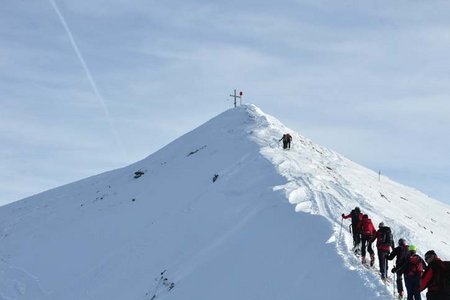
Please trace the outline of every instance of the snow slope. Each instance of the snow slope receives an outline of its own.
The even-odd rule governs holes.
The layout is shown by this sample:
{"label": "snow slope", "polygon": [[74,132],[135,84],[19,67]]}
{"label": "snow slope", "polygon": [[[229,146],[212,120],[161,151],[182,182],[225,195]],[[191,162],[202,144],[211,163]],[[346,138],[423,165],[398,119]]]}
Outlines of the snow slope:
{"label": "snow slope", "polygon": [[[449,228],[450,207],[432,199],[415,190],[396,183],[360,166],[332,151],[315,144],[284,126],[276,119],[261,112],[256,106],[248,105],[229,110],[176,140],[145,159],[127,167],[102,174],[45,192],[0,208],[0,300],[13,299],[83,299],[153,299],[182,300],[269,299],[287,300],[298,299],[392,299],[392,287],[384,285],[374,273],[362,267],[351,252],[351,238],[345,221],[340,239],[341,215],[357,205],[370,215],[376,225],[381,220],[393,228],[395,239],[403,237],[418,247],[420,254],[431,248],[447,259],[450,251]],[[281,150],[277,141],[286,131],[294,137],[291,151]],[[168,287],[157,283],[161,273],[175,286],[169,291]],[[133,176],[138,169],[146,173],[137,179]]]}

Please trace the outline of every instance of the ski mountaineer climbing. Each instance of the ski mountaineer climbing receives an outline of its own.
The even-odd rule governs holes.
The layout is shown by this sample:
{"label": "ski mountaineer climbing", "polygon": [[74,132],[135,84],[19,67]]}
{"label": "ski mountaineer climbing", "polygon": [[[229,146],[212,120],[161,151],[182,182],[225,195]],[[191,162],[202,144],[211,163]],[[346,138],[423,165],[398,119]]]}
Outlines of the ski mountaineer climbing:
{"label": "ski mountaineer climbing", "polygon": [[351,218],[352,223],[351,224],[352,231],[353,235],[353,251],[356,253],[360,252],[359,251],[358,247],[360,244],[361,239],[360,235],[360,231],[358,226],[363,217],[363,215],[360,211],[360,207],[356,207],[349,213],[351,214],[346,215],[342,212],[342,218],[346,219]]}
{"label": "ski mountaineer climbing", "polygon": [[390,254],[387,259],[390,260],[396,259],[394,268],[392,269],[392,273],[396,273],[396,279],[397,289],[399,297],[399,299],[402,299],[404,295],[403,282],[403,278],[404,270],[403,268],[406,262],[406,259],[408,255],[408,246],[406,243],[405,239],[401,238],[398,241],[398,246],[394,248],[394,249]]}
{"label": "ski mountaineer climbing", "polygon": [[290,145],[292,140],[292,136],[288,133],[287,133],[282,136],[282,137],[279,141],[283,140],[283,149],[290,149]]}
{"label": "ski mountaineer climbing", "polygon": [[446,300],[450,299],[450,262],[443,262],[437,255],[434,250],[430,250],[425,253],[425,260],[428,265],[423,275],[420,287],[420,291],[422,291],[428,287],[427,295],[426,293],[427,300]]}
{"label": "ski mountaineer climbing", "polygon": [[416,246],[412,245],[408,246],[409,253],[403,268],[405,280],[405,285],[407,290],[408,300],[421,300],[420,287],[421,277],[426,266],[425,262],[420,256],[416,254]]}
{"label": "ski mountaineer climbing", "polygon": [[371,220],[366,213],[365,215],[364,213],[362,220],[358,225],[358,229],[361,233],[361,260],[362,264],[366,264],[366,243],[367,245],[367,251],[369,252],[370,258],[370,266],[373,266],[374,262],[374,252],[372,248],[372,242],[371,242],[376,232],[376,230]]}
{"label": "ski mountaineer climbing", "polygon": [[377,251],[379,263],[379,267],[381,275],[381,278],[384,282],[387,278],[388,263],[387,258],[390,253],[391,247],[393,248],[394,246],[392,233],[390,228],[386,226],[385,226],[383,222],[379,223],[379,228],[371,242],[373,242],[376,238],[377,242]]}

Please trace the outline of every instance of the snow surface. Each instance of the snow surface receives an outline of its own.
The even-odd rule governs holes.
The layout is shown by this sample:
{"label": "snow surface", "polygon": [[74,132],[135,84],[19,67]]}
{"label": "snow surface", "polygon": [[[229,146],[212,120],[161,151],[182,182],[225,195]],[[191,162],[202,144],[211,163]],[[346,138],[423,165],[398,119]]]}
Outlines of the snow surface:
{"label": "snow surface", "polygon": [[[385,286],[377,274],[361,266],[358,260],[350,251],[352,240],[346,219],[341,227],[341,214],[357,206],[370,215],[375,225],[382,220],[393,229],[395,239],[402,237],[418,247],[419,255],[432,248],[446,260],[450,251],[450,206],[432,199],[414,189],[403,186],[375,173],[299,135],[253,105],[247,105],[226,111],[141,161],[127,167],[95,176],[36,195],[0,208],[0,300],[21,299],[87,300],[92,299],[150,299],[156,294],[156,299],[235,300],[350,299],[393,299],[393,285]],[[278,140],[287,131],[294,137],[290,151],[281,150]],[[158,284],[161,272],[174,287],[170,292],[166,285]],[[137,179],[134,173],[139,170],[146,173]],[[220,175],[213,181],[214,174]]]}

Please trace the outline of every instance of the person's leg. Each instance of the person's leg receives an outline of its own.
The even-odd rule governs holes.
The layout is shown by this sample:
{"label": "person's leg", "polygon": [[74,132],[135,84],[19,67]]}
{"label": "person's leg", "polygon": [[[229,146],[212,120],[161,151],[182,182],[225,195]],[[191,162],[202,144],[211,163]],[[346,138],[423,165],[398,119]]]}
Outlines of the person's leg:
{"label": "person's leg", "polygon": [[403,273],[401,272],[397,272],[396,275],[397,275],[396,282],[397,286],[397,290],[400,296],[401,295],[403,294]]}
{"label": "person's leg", "polygon": [[413,290],[414,300],[421,300],[420,287],[420,278],[418,275],[417,277],[413,279]]}
{"label": "person's leg", "polygon": [[384,279],[387,277],[386,266],[386,251],[380,250],[378,250],[379,267],[381,275],[381,278]]}
{"label": "person's leg", "polygon": [[370,266],[373,266],[374,264],[374,258],[375,258],[373,249],[372,248],[372,242],[370,242],[370,239],[373,237],[370,237],[368,242],[367,249],[370,255]]}
{"label": "person's leg", "polygon": [[361,239],[360,240],[360,235],[357,228],[355,227],[357,226],[352,224],[352,230],[353,238],[354,248],[356,248],[360,245]]}
{"label": "person's leg", "polygon": [[365,258],[366,252],[366,245],[367,239],[364,235],[361,240],[361,254],[362,258],[366,259]]}
{"label": "person's leg", "polygon": [[414,300],[414,295],[413,288],[412,284],[411,279],[405,276],[405,284],[407,292],[407,300]]}

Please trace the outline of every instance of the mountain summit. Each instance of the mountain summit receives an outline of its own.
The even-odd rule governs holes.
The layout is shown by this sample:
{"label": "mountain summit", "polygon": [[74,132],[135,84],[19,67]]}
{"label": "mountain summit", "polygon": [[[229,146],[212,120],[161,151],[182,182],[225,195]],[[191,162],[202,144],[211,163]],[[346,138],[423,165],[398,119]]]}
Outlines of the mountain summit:
{"label": "mountain summit", "polygon": [[[363,267],[351,251],[352,241],[347,221],[342,222],[341,215],[358,206],[377,224],[382,221],[392,228],[396,240],[401,237],[416,245],[420,254],[432,248],[445,259],[450,251],[450,207],[417,191],[394,182],[302,137],[252,104],[228,110],[137,163],[48,191],[0,208],[0,300],[22,299],[83,300],[142,300],[146,299],[195,300],[392,299],[392,286],[385,286],[376,274]],[[293,137],[291,150],[283,150],[277,141],[288,131]]]}

